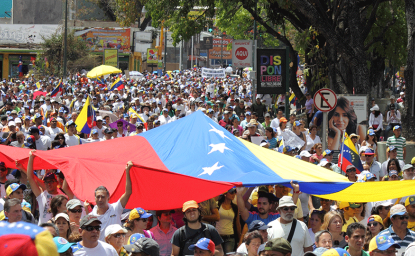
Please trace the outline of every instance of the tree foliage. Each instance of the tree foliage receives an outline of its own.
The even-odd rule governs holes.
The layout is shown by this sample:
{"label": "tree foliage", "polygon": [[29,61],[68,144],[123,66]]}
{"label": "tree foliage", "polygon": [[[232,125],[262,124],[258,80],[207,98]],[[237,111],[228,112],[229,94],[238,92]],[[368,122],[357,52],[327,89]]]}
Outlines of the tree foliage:
{"label": "tree foliage", "polygon": [[[64,45],[64,33],[55,33],[49,38],[43,38],[44,42],[40,46],[41,48],[36,60],[36,69],[41,73],[46,74],[50,73],[62,75],[63,71]],[[100,64],[99,63],[98,56],[92,55],[89,51],[85,42],[74,36],[74,32],[68,33],[67,40],[67,68],[69,72],[75,72],[84,69],[88,70]]]}

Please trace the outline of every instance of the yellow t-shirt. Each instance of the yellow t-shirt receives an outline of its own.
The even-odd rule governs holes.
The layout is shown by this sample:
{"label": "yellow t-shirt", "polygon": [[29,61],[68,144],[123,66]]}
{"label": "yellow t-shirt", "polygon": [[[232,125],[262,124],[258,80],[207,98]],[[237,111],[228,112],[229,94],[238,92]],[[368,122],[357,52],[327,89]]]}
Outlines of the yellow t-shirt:
{"label": "yellow t-shirt", "polygon": [[346,221],[346,222],[342,227],[342,232],[346,232],[347,230],[348,225],[351,225],[349,224],[356,222],[360,222],[355,218],[357,217],[351,217],[353,218],[348,218],[350,219]]}
{"label": "yellow t-shirt", "polygon": [[407,228],[413,231],[415,231],[415,222],[409,222],[408,220]]}

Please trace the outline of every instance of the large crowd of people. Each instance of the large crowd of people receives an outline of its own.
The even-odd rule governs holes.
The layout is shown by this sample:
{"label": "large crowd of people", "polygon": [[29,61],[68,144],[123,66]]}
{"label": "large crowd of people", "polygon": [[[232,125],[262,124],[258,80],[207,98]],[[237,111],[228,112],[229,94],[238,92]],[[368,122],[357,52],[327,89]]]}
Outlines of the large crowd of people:
{"label": "large crowd of people", "polygon": [[[406,162],[406,141],[402,134],[400,109],[404,98],[404,91],[400,95],[402,100],[397,104],[392,96],[384,117],[373,100],[366,134],[362,136],[357,127],[349,134],[364,167],[360,173],[355,165],[340,166],[338,138],[347,130],[350,116],[336,109],[330,117],[328,147],[322,148],[322,113],[314,108],[311,96],[302,78],[298,78],[307,100],[304,107],[299,106],[288,116],[284,116],[284,98],[270,95],[253,95],[251,81],[245,77],[202,78],[198,68],[162,77],[145,72],[142,78],[132,80],[122,77],[122,83],[114,85],[119,76],[106,76],[99,79],[88,79],[85,75],[73,74],[64,82],[52,76],[40,81],[33,76],[20,79],[0,82],[0,131],[1,145],[30,149],[27,169],[17,162],[12,168],[0,161],[0,229],[16,233],[13,223],[35,230],[33,224],[47,230],[60,255],[149,255],[153,256],[212,255],[243,255],[256,256],[287,255],[346,256],[415,255],[415,195],[376,202],[339,202],[320,198],[301,192],[301,187],[292,181],[291,187],[279,185],[244,188],[234,188],[204,202],[186,201],[181,208],[157,210],[139,208],[125,209],[133,188],[129,172],[134,163],[128,161],[125,168],[126,177],[125,192],[116,203],[109,204],[110,193],[104,184],[95,189],[95,202],[82,201],[76,197],[66,182],[64,173],[59,170],[33,170],[34,152],[38,150],[53,150],[140,134],[200,111],[234,135],[258,145],[328,169],[345,176],[352,182],[369,182],[407,180],[414,179],[415,157],[410,163]],[[87,134],[77,130],[77,119],[88,100],[96,113],[94,125]],[[378,141],[387,141],[387,161],[378,162]],[[0,252],[6,248],[0,231]]]}

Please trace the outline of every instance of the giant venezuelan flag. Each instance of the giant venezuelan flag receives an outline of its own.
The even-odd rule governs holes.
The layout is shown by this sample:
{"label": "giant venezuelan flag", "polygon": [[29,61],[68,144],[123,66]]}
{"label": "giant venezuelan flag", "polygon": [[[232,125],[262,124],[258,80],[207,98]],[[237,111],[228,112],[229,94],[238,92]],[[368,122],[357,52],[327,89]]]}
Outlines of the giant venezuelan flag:
{"label": "giant venezuelan flag", "polygon": [[[140,206],[152,210],[180,208],[186,200],[203,201],[222,193],[233,186],[257,186],[263,184],[282,184],[288,186],[291,180],[298,181],[302,192],[336,200],[359,202],[377,201],[405,196],[412,194],[415,181],[397,181],[358,183],[351,183],[343,176],[321,167],[276,152],[237,138],[199,111],[191,115],[136,136],[119,138],[102,142],[76,146],[50,151],[35,151],[34,169],[42,169],[54,165],[63,172],[69,185],[79,199],[94,201],[94,188],[105,184],[111,195],[110,202],[116,202],[125,191],[125,165],[131,159],[135,166],[130,170],[133,184],[133,194],[127,206],[129,208]],[[23,165],[27,165],[27,158],[19,160]],[[7,151],[6,146],[0,146],[0,152]]]}
{"label": "giant venezuelan flag", "polygon": [[75,121],[77,131],[83,133],[88,134],[91,132],[91,128],[95,126],[96,124],[96,117],[95,112],[90,100],[90,99],[89,95],[79,115]]}

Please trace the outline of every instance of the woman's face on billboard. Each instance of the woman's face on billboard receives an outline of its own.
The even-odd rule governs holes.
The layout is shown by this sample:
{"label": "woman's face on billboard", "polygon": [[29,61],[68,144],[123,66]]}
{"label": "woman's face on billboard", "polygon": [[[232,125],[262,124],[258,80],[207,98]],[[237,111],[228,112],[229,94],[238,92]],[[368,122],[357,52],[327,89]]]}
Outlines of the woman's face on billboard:
{"label": "woman's face on billboard", "polygon": [[336,107],[334,111],[333,117],[333,122],[336,127],[340,130],[345,130],[349,123],[349,118],[347,114],[342,108],[338,107]]}

